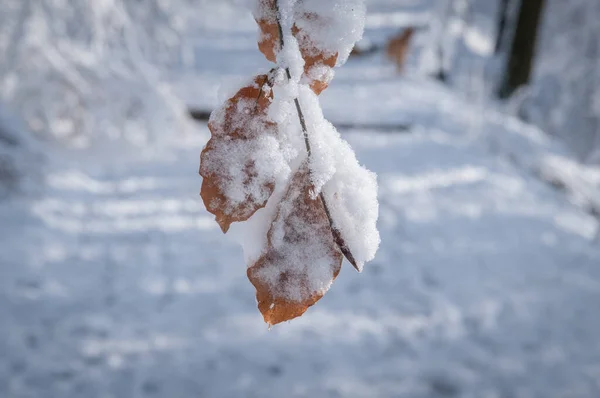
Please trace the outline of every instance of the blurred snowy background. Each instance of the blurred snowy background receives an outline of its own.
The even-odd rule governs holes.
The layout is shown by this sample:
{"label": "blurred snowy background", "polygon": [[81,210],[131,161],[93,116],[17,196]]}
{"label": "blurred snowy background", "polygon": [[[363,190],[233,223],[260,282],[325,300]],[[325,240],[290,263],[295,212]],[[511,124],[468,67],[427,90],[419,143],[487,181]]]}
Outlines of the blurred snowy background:
{"label": "blurred snowy background", "polygon": [[[209,136],[204,116],[220,102],[219,93],[269,66],[255,46],[257,29],[244,0],[3,0],[0,16],[0,398],[36,397],[349,397],[598,398],[600,392],[600,4],[595,0],[547,0],[542,13],[530,86],[518,88],[506,101],[497,99],[519,14],[519,0],[370,0],[364,40],[321,98],[325,113],[357,151],[358,159],[379,175],[381,249],[360,276],[346,264],[330,292],[301,318],[268,331],[255,307],[254,290],[247,278],[240,248],[223,236],[199,199],[198,154]],[[416,29],[407,46],[401,73],[385,52],[391,40],[411,26]],[[505,15],[505,32],[498,41],[500,15]],[[191,108],[199,120],[189,118]]]}

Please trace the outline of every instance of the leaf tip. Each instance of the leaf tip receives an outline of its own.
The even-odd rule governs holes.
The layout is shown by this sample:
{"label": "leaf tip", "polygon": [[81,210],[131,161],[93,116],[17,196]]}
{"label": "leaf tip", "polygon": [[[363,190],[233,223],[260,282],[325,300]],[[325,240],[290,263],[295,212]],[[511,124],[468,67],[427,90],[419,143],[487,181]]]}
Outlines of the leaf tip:
{"label": "leaf tip", "polygon": [[228,221],[226,217],[219,217],[218,214],[215,218],[216,221],[224,234],[226,234],[230,228],[231,222]]}

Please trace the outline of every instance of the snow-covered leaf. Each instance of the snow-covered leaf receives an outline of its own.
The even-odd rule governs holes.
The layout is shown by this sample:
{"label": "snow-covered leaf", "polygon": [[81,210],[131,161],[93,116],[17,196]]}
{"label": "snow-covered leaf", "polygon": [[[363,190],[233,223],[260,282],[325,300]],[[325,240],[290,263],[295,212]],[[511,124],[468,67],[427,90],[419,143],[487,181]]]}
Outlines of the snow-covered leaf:
{"label": "snow-covered leaf", "polygon": [[268,233],[268,246],[263,254],[248,270],[248,277],[257,290],[258,307],[267,323],[273,325],[300,316],[324,295],[340,271],[342,259],[342,255],[334,240],[326,212],[321,199],[312,197],[308,167],[305,163],[294,175],[282,200],[279,204],[276,217]]}
{"label": "snow-covered leaf", "polygon": [[273,96],[268,81],[268,75],[259,75],[253,79],[252,83],[242,88],[220,108],[212,113],[209,124],[212,135],[201,155],[200,173],[203,178],[201,196],[208,211],[214,214],[223,232],[227,232],[232,222],[248,220],[258,209],[263,208],[273,192],[278,163],[279,147],[276,124],[268,118],[267,111]]}

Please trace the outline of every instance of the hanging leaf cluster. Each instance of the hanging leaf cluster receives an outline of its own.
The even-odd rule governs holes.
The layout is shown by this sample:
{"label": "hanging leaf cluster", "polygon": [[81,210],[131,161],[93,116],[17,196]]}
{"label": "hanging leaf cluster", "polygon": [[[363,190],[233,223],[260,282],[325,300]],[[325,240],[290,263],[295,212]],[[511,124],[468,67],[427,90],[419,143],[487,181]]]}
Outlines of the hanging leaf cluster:
{"label": "hanging leaf cluster", "polygon": [[[373,258],[380,240],[375,225],[377,217],[376,181],[374,175],[360,166],[348,144],[341,139],[331,124],[323,120],[316,96],[328,87],[341,51],[349,53],[337,40],[330,40],[332,33],[327,31],[335,16],[335,0],[329,13],[317,2],[311,9],[309,0],[298,2],[287,11],[293,20],[286,35],[282,27],[281,18],[282,13],[276,0],[258,0],[254,15],[260,31],[258,46],[268,61],[282,63],[282,50],[286,45],[284,38],[295,40],[303,63],[299,69],[302,76],[292,76],[287,60],[285,68],[276,67],[270,72],[256,76],[211,114],[208,126],[212,136],[201,153],[200,174],[203,178],[200,194],[207,210],[212,213],[225,234],[234,226],[239,227],[245,236],[244,248],[255,246],[249,250],[247,276],[256,289],[258,307],[267,323],[272,325],[300,316],[324,295],[340,272],[343,256],[359,271],[365,262]],[[287,98],[281,93],[295,84],[297,89],[296,98]]]}

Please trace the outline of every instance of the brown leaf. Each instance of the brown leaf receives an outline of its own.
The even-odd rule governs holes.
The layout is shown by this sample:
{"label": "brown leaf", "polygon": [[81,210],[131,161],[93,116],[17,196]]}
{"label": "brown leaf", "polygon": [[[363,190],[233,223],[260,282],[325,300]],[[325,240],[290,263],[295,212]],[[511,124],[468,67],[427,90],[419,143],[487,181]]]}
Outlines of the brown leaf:
{"label": "brown leaf", "polygon": [[223,232],[227,232],[232,222],[244,221],[251,217],[258,209],[264,207],[274,188],[274,179],[272,175],[257,172],[255,163],[262,144],[261,137],[269,135],[276,136],[276,124],[268,118],[267,111],[272,99],[272,92],[267,84],[268,75],[260,75],[249,85],[241,89],[219,109],[212,113],[208,126],[211,132],[211,137],[201,154],[200,176],[204,177],[200,194],[207,210],[214,215]]}
{"label": "brown leaf", "polygon": [[[313,92],[318,95],[327,88],[330,82],[329,72],[326,68],[330,69],[334,67],[338,56],[337,54],[324,59],[320,56],[316,57],[305,56],[305,72],[304,76],[313,76],[307,80],[309,80],[309,85]],[[315,78],[311,71],[312,67],[317,67],[320,72]]]}
{"label": "brown leaf", "polygon": [[[303,30],[294,25],[291,31],[298,41],[303,59],[305,61],[303,77],[309,81],[309,84],[314,93],[318,95],[328,87],[330,79],[328,75],[329,70],[335,67],[338,55],[337,53],[329,53],[325,50],[320,48],[316,45],[309,32]],[[311,14],[304,14],[303,17],[314,23],[319,23],[318,16]]]}
{"label": "brown leaf", "polygon": [[409,27],[404,30],[390,39],[386,47],[386,53],[388,58],[395,63],[398,71],[402,71],[410,48],[411,40],[416,31],[414,27]]}
{"label": "brown leaf", "polygon": [[266,59],[272,62],[276,63],[276,56],[279,51],[280,47],[279,30],[277,21],[276,6],[276,0],[259,0],[257,13],[255,15],[255,19],[259,27],[260,32],[258,43],[259,50],[265,55]]}
{"label": "brown leaf", "polygon": [[258,46],[260,51],[265,55],[266,59],[272,62],[276,63],[276,55],[279,51],[279,36],[278,27],[277,23],[273,23],[263,19],[257,21],[261,33],[259,37]]}
{"label": "brown leaf", "polygon": [[340,271],[342,256],[334,240],[328,219],[321,199],[312,197],[308,167],[305,163],[295,174],[278,208],[277,213],[268,233],[268,244],[264,253],[247,271],[248,277],[257,290],[258,307],[262,314],[266,323],[272,325],[295,318],[301,315],[324,295]]}

